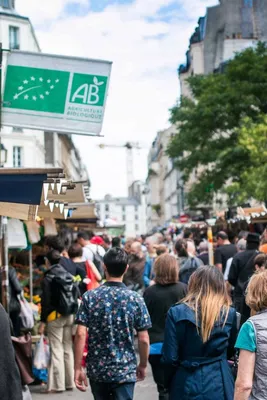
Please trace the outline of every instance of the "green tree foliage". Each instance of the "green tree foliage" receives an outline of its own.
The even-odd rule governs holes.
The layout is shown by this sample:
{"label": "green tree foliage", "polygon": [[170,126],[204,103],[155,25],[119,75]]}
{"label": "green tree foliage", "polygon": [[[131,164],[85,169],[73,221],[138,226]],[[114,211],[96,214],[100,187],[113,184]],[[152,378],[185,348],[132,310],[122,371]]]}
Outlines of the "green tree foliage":
{"label": "green tree foliage", "polygon": [[247,151],[248,154],[247,167],[240,171],[240,179],[227,187],[227,191],[234,202],[239,203],[245,202],[248,198],[253,198],[266,203],[267,201],[267,120],[267,115],[261,114],[255,122],[250,117],[245,117],[240,128],[237,130],[238,134],[238,141],[240,146]]}
{"label": "green tree foliage", "polygon": [[178,103],[171,109],[171,122],[177,125],[177,133],[170,142],[167,152],[170,157],[176,160],[177,167],[182,171],[186,183],[194,171],[196,178],[191,188],[188,198],[189,204],[193,206],[210,203],[216,193],[224,192],[228,193],[230,201],[234,202],[238,199],[258,196],[260,189],[256,191],[246,183],[248,175],[251,179],[257,175],[255,168],[255,160],[249,139],[252,130],[255,138],[261,134],[258,125],[265,125],[261,115],[267,114],[267,45],[260,42],[256,48],[249,48],[238,54],[226,65],[223,73],[212,74],[205,76],[200,75],[191,77],[188,80],[193,99],[182,97]]}

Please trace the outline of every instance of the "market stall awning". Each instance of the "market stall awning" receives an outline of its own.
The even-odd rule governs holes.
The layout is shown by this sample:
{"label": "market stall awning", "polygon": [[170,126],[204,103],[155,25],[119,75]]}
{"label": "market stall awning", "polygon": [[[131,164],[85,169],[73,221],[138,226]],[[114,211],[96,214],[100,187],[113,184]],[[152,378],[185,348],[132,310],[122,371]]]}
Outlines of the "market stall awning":
{"label": "market stall awning", "polygon": [[265,215],[267,211],[265,207],[266,206],[260,205],[262,206],[246,208],[238,207],[237,210],[237,216],[240,217],[248,217],[253,216],[258,217],[262,214],[263,215]]}
{"label": "market stall awning", "polygon": [[92,220],[96,220],[98,219],[96,214],[95,203],[72,203],[71,205],[70,203],[68,207],[69,211],[69,220],[79,220],[83,219]]}
{"label": "market stall awning", "polygon": [[95,212],[95,203],[66,203],[64,207],[64,211],[62,212],[58,204],[54,205],[51,213],[50,206],[40,205],[37,213],[39,218],[53,218],[57,220],[66,220],[70,221],[77,220],[84,220],[94,222],[98,219]]}
{"label": "market stall awning", "polygon": [[0,202],[0,215],[12,218],[23,220],[34,221],[36,218],[38,206],[25,204],[10,203]]}
{"label": "market stall awning", "polygon": [[2,168],[0,171],[0,202],[14,203],[36,205],[40,204],[44,183],[48,180],[55,180],[59,179],[63,172],[63,169],[58,168],[40,169],[30,168],[32,169],[18,168]]}
{"label": "market stall awning", "polygon": [[[47,196],[47,200],[50,202],[69,203],[84,203],[86,200],[86,186],[85,186],[81,183],[77,183],[67,182],[66,180],[65,186],[68,189],[62,193],[58,194],[56,189],[55,192],[49,191]],[[44,193],[42,193],[42,197],[41,199],[40,206],[43,206],[46,199],[44,197]]]}
{"label": "market stall awning", "polygon": [[238,207],[237,210],[237,217],[236,217],[238,221],[246,220],[248,224],[249,223],[266,223],[267,221],[267,210],[265,206],[261,205],[256,207],[246,208]]}
{"label": "market stall awning", "polygon": [[59,207],[54,207],[52,211],[50,210],[49,206],[45,206],[43,205],[39,206],[37,211],[37,215],[39,218],[43,218],[64,219],[64,211],[62,214]]}
{"label": "market stall awning", "polygon": [[45,194],[43,189],[42,199],[38,208],[38,217],[43,218],[65,219],[69,217],[69,213],[67,209],[73,208],[71,204],[90,204],[86,201],[87,199],[87,186],[82,183],[76,183],[65,181],[62,186],[59,194],[56,185],[53,185],[53,190],[51,190],[51,185],[49,185],[49,189]]}
{"label": "market stall awning", "polygon": [[[76,222],[69,222],[69,220],[67,224],[65,224],[66,221],[61,220],[57,220],[57,224],[59,227],[62,226],[66,227],[67,226],[70,230],[71,228],[74,232],[85,231],[97,231],[97,233],[99,229],[97,226],[97,221],[95,222],[84,222],[79,220]],[[103,231],[103,233],[105,232],[107,231]]]}

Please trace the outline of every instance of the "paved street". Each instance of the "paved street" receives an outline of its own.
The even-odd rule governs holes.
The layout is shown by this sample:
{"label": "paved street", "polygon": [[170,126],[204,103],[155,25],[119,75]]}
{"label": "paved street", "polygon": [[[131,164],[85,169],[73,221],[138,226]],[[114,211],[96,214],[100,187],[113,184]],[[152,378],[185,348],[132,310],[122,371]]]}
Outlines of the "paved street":
{"label": "paved street", "polygon": [[[40,387],[32,387],[31,389],[33,396],[33,400],[65,400],[69,399],[78,400],[93,400],[90,389],[88,389],[87,393],[82,393],[77,391],[70,393],[66,392],[66,393],[60,395],[56,394],[52,395],[40,394]],[[157,392],[150,370],[148,376],[145,381],[137,384],[135,392],[135,400],[157,400]]]}

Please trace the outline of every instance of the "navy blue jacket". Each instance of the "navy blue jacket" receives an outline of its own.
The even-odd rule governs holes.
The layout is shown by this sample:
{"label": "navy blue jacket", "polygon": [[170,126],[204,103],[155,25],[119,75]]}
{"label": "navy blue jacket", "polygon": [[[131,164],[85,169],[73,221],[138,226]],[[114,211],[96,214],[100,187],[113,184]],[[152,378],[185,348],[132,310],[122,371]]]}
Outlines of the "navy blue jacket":
{"label": "navy blue jacket", "polygon": [[184,304],[179,304],[170,309],[167,317],[163,350],[163,362],[166,366],[165,370],[166,386],[169,386],[170,392],[170,400],[215,400],[233,400],[234,394],[234,380],[229,366],[227,361],[227,357],[231,357],[234,353],[234,349],[237,333],[236,314],[235,310],[231,307],[225,326],[222,321],[216,323],[209,340],[204,344],[197,331],[194,311]]}

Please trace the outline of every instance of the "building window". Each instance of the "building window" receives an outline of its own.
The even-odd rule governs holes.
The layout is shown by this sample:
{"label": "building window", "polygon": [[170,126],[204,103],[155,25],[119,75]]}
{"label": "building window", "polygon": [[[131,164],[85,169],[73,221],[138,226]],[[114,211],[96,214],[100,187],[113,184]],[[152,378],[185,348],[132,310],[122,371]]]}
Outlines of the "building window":
{"label": "building window", "polygon": [[137,215],[135,215],[135,220],[138,220],[139,218],[139,216]]}
{"label": "building window", "polygon": [[20,49],[19,36],[19,28],[17,27],[9,26],[9,44],[10,50],[18,50]]}
{"label": "building window", "polygon": [[13,167],[18,168],[18,167],[22,167],[22,152],[23,148],[19,146],[14,146],[13,149]]}
{"label": "building window", "polygon": [[125,212],[125,206],[122,206],[122,212]]}
{"label": "building window", "polygon": [[138,212],[138,206],[135,206],[135,212]]}
{"label": "building window", "polygon": [[12,131],[15,133],[23,133],[23,129],[19,127],[13,127]]}
{"label": "building window", "polygon": [[109,212],[109,205],[107,203],[105,206],[105,211],[108,212]]}
{"label": "building window", "polygon": [[139,229],[139,225],[137,223],[135,226],[135,230],[138,231]]}
{"label": "building window", "polygon": [[109,215],[107,214],[106,213],[105,219],[109,219]]}
{"label": "building window", "polygon": [[124,214],[122,217],[123,222],[124,221],[126,221],[126,216]]}
{"label": "building window", "polygon": [[0,3],[1,6],[5,8],[10,8],[10,0],[1,0]]}

